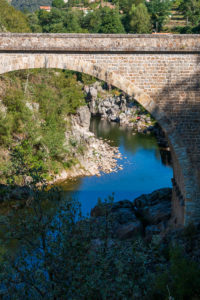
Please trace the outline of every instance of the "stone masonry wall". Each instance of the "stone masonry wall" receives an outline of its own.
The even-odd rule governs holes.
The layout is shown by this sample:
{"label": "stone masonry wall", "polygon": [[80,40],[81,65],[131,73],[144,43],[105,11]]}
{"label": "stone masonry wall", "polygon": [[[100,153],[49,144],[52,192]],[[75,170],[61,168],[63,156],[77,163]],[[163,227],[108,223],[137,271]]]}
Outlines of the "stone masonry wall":
{"label": "stone masonry wall", "polygon": [[51,35],[45,34],[0,34],[0,74],[15,70],[33,68],[55,68],[68,69],[89,74],[107,82],[119,88],[134,98],[148,110],[157,120],[167,135],[173,152],[174,172],[173,186],[174,208],[174,214],[177,224],[187,224],[191,221],[198,221],[200,216],[200,137],[199,133],[200,127],[200,35],[93,35],[55,34]]}

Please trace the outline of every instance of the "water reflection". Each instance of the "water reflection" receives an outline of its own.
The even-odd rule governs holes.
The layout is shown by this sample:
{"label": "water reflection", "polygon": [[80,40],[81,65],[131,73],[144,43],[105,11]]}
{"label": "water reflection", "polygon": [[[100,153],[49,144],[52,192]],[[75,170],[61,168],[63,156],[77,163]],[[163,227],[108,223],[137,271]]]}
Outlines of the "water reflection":
{"label": "water reflection", "polygon": [[99,139],[100,138],[107,139],[111,145],[119,147],[119,149],[123,156],[123,159],[118,162],[123,166],[123,170],[116,173],[104,174],[100,177],[94,176],[81,178],[63,183],[62,186],[65,191],[65,197],[70,196],[77,197],[82,204],[82,210],[84,214],[89,213],[92,207],[94,207],[99,197],[103,199],[115,191],[115,200],[129,199],[132,200],[136,197],[144,193],[149,193],[156,189],[164,187],[171,187],[172,170],[170,160],[170,153],[164,150],[160,151],[155,136],[139,135],[140,134],[133,135],[132,130],[121,127],[116,123],[110,123],[105,120],[101,121],[97,119],[93,119],[91,122],[91,129]]}

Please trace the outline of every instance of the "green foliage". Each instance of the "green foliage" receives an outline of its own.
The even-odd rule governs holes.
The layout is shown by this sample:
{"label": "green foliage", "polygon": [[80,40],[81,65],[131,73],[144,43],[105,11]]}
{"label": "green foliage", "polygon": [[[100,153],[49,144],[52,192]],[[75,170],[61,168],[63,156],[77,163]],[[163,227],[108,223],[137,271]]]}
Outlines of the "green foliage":
{"label": "green foliage", "polygon": [[107,7],[105,7],[97,10],[92,13],[89,13],[84,19],[83,27],[87,29],[87,30],[91,32],[102,33],[125,33],[125,32],[118,10],[114,10]]}
{"label": "green foliage", "polygon": [[78,73],[76,74],[77,76],[77,80],[81,81],[84,85],[89,85],[94,83],[98,80],[96,78],[86,74],[82,73]]}
{"label": "green foliage", "polygon": [[19,32],[31,32],[31,30],[29,26],[26,18],[22,12],[18,11],[13,7],[5,0],[0,0],[0,31]]}
{"label": "green foliage", "polygon": [[151,16],[152,23],[154,30],[159,31],[163,28],[163,26],[167,20],[169,16],[171,7],[172,5],[172,1],[168,0],[152,0],[146,4],[149,12]]}
{"label": "green foliage", "polygon": [[[146,252],[142,240],[127,244],[114,242],[110,248],[108,232],[110,219],[107,217],[105,221],[99,228],[100,238],[101,236],[100,244],[95,245],[95,236],[92,223],[82,217],[80,211],[80,206],[73,198],[66,201],[58,201],[58,193],[53,190],[46,191],[45,185],[39,189],[36,186],[37,179],[31,186],[31,201],[26,209],[20,212],[20,218],[15,214],[10,213],[8,217],[2,217],[1,220],[4,224],[4,232],[8,233],[1,238],[1,245],[8,249],[10,242],[16,240],[18,244],[17,257],[7,252],[0,261],[1,274],[0,277],[0,283],[6,287],[7,296],[12,295],[13,299],[17,299],[22,296],[25,299],[63,299],[61,298],[72,299],[145,299],[149,290],[152,279],[146,267],[150,258]],[[55,208],[57,205],[56,218],[52,213]],[[106,202],[112,204],[112,198]],[[18,278],[17,282],[14,278]]]}
{"label": "green foliage", "polygon": [[29,24],[30,27],[32,32],[38,32],[38,33],[42,32],[42,28],[39,24],[39,19],[37,14],[33,13],[31,13],[33,14],[29,13],[28,12],[27,17]]}
{"label": "green foliage", "polygon": [[66,32],[73,33],[80,33],[85,31],[81,28],[81,26],[80,21],[82,17],[82,13],[78,12],[68,11],[65,17],[64,21],[64,25],[66,29]]}
{"label": "green foliage", "polygon": [[185,255],[180,247],[176,246],[170,250],[170,259],[169,261],[170,265],[168,269],[162,273],[164,274],[159,274],[156,283],[155,288],[158,299],[167,299],[167,296],[172,296],[172,299],[182,300],[187,299],[199,299],[200,291],[200,269],[197,263],[196,263],[186,256]]}
{"label": "green foliage", "polygon": [[62,0],[53,0],[52,2],[52,6],[58,8],[63,8],[65,4],[66,3]]}
{"label": "green foliage", "polygon": [[198,25],[200,22],[200,4],[199,0],[183,0],[179,6],[179,10],[184,14],[185,18],[194,26],[194,25]]}
{"label": "green foliage", "polygon": [[106,33],[124,33],[125,31],[121,21],[121,17],[117,9],[114,10],[107,7],[101,8],[85,15],[80,11],[68,9],[62,9],[56,2],[54,6],[51,10],[51,12],[41,10],[32,15],[28,14],[28,19],[31,27],[34,32],[50,32],[54,33],[59,32],[63,33],[67,32],[72,33],[85,33],[89,32]]}
{"label": "green foliage", "polygon": [[11,4],[17,9],[21,10],[22,11],[34,12],[34,11],[38,10],[40,6],[51,6],[52,2],[52,0],[39,0],[41,1],[35,0],[12,0]]}
{"label": "green foliage", "polygon": [[[175,1],[167,0],[152,0],[148,2],[143,0],[113,0],[108,2],[115,5],[114,9],[107,7],[103,7],[100,5],[100,1],[90,4],[88,0],[69,0],[67,4],[62,0],[54,0],[52,3],[47,0],[41,0],[39,3],[38,0],[13,0],[11,4],[25,12],[26,13],[30,27],[33,32],[72,33],[85,33],[89,32],[94,33],[149,33],[152,31],[158,31],[166,30],[164,26],[168,21],[172,15],[174,18],[183,16],[187,22],[187,26],[182,26],[180,22],[180,29],[176,26],[167,28],[167,30],[175,33],[199,33],[200,11],[200,5],[198,0],[179,0]],[[37,11],[40,5],[52,5],[52,9],[51,12],[43,11]],[[86,14],[82,11],[78,10],[79,7],[86,7],[90,12]],[[1,31],[5,29],[3,24],[0,24]],[[16,21],[12,17],[13,25]],[[34,12],[33,15],[27,12]],[[26,32],[26,29],[21,30]],[[148,10],[147,13],[146,6]]]}
{"label": "green foliage", "polygon": [[[112,216],[109,212],[112,208],[114,199],[113,195],[103,202],[99,200],[98,206],[105,211],[99,223],[82,216],[79,203],[71,198],[67,199],[61,199],[61,191],[55,188],[48,189],[42,173],[42,169],[30,168],[20,151],[13,153],[14,157],[13,165],[16,173],[30,178],[25,187],[29,195],[24,208],[16,211],[11,211],[7,214],[1,215],[0,220],[1,227],[0,234],[0,285],[3,289],[2,300],[11,299],[75,299],[134,299],[138,300],[173,299],[182,300],[189,299],[194,300],[199,299],[200,287],[200,268],[180,247],[174,246],[169,249],[167,244],[163,244],[161,237],[155,236],[150,243],[146,243],[140,238],[127,241],[121,241],[114,239],[111,235],[113,224]],[[193,227],[189,227],[184,234],[189,235]]]}
{"label": "green foliage", "polygon": [[146,6],[142,3],[136,6],[134,5],[133,4],[129,13],[129,19],[130,17],[129,24],[130,32],[135,33],[150,33],[151,29],[150,17],[147,10]]}
{"label": "green foliage", "polygon": [[53,7],[50,12],[45,11],[41,10],[35,13],[38,19],[38,24],[42,29],[43,32],[59,33],[72,32],[85,32],[85,30],[81,28],[82,13],[81,12],[73,11],[68,10],[68,11],[63,10],[57,7]]}
{"label": "green foliage", "polygon": [[[77,83],[76,75],[69,75],[69,72],[45,70],[41,71],[34,71],[18,72],[11,73],[3,77],[8,86],[3,99],[3,104],[6,108],[6,113],[0,119],[0,146],[5,149],[12,149],[21,153],[29,167],[36,168],[42,167],[47,177],[49,172],[58,172],[58,170],[63,168],[67,158],[72,161],[69,148],[66,144],[65,131],[67,131],[68,125],[66,118],[69,114],[75,113],[77,108],[85,104],[84,94],[81,85]],[[9,176],[9,170],[7,170],[7,176]]]}

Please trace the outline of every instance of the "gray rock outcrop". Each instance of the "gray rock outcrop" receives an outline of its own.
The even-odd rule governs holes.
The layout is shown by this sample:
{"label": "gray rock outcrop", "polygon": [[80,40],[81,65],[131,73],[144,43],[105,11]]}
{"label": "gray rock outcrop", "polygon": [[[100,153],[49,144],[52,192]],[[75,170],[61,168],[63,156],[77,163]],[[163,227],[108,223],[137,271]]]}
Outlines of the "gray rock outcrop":
{"label": "gray rock outcrop", "polygon": [[172,190],[169,188],[164,188],[155,191],[150,194],[143,195],[137,198],[132,202],[128,200],[124,200],[112,203],[102,203],[95,206],[91,211],[91,222],[95,223],[97,234],[98,238],[98,228],[105,225],[107,221],[109,224],[109,231],[110,237],[119,240],[134,239],[141,235],[150,240],[154,235],[163,234],[166,230],[168,226],[171,215],[171,202]]}

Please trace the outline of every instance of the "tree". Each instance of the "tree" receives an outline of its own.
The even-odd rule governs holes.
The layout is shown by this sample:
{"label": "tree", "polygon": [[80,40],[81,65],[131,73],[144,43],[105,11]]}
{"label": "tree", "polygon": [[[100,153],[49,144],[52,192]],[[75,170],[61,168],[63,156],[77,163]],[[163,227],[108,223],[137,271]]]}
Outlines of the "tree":
{"label": "tree", "polygon": [[82,26],[90,32],[97,33],[124,33],[125,31],[124,27],[121,21],[121,17],[119,13],[118,9],[113,10],[108,7],[104,7],[97,10],[93,12],[91,12],[83,19]]}
{"label": "tree", "polygon": [[43,27],[44,26],[49,24],[50,20],[50,13],[46,11],[42,10],[39,10],[37,14],[39,22],[39,25]]}
{"label": "tree", "polygon": [[38,15],[35,13],[29,14],[31,13],[27,14],[28,21],[31,29],[33,33],[34,32],[42,32],[42,28],[39,24],[39,22]]}
{"label": "tree", "polygon": [[80,23],[82,16],[79,12],[68,11],[68,12],[65,17],[64,21],[64,25],[66,29],[66,32],[73,33],[78,33],[82,32],[82,29]]}
{"label": "tree", "polygon": [[198,0],[182,0],[184,1],[180,4],[179,9],[184,15],[187,20],[191,22],[193,26],[196,25],[198,25],[200,22],[200,1]]}
{"label": "tree", "polygon": [[28,24],[26,17],[22,12],[18,11],[13,7],[5,0],[0,0],[0,27],[2,27],[5,31],[14,32],[31,32],[31,30]]}
{"label": "tree", "polygon": [[60,32],[65,32],[65,30],[63,22],[64,17],[64,13],[63,11],[59,9],[54,7],[55,8],[52,8],[51,12],[48,12],[41,10],[38,12],[39,25],[43,27],[42,28],[43,32],[55,32],[53,33]]}
{"label": "tree", "polygon": [[146,2],[143,0],[120,0],[119,2],[119,6],[120,10],[122,10],[125,15],[128,15],[132,5],[135,5],[136,6],[142,3],[144,4]]}
{"label": "tree", "polygon": [[156,31],[160,31],[162,28],[168,17],[169,16],[172,3],[170,0],[151,0],[151,1],[146,3],[148,10],[151,16],[151,20],[153,25],[153,27]]}
{"label": "tree", "polygon": [[65,4],[66,3],[62,0],[53,0],[52,2],[52,6],[58,8],[63,8]]}
{"label": "tree", "polygon": [[124,33],[125,31],[120,18],[119,12],[115,10],[112,10],[107,7],[106,7],[102,9],[101,14],[101,25],[98,32],[101,33]]}
{"label": "tree", "polygon": [[134,33],[149,33],[151,29],[150,16],[147,9],[145,5],[141,3],[138,6],[132,5],[131,9],[129,13],[129,32]]}

